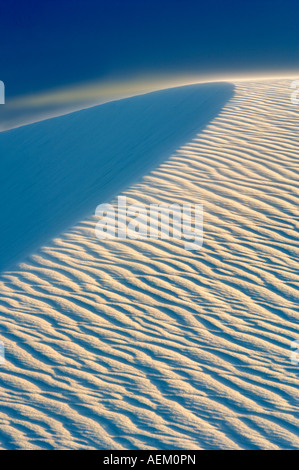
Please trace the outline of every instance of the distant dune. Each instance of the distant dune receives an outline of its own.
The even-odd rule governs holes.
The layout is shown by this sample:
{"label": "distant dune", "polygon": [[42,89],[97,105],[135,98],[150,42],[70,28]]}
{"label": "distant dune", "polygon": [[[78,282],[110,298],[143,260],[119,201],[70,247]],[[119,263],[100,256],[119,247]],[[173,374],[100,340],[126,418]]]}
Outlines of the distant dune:
{"label": "distant dune", "polygon": [[[299,337],[298,314],[298,109],[290,102],[290,80],[274,80],[210,84],[163,91],[109,104],[5,132],[0,134],[1,170],[1,215],[3,222],[0,237],[2,272],[0,280],[0,338],[5,344],[6,361],[0,368],[0,447],[4,449],[298,449],[298,367],[290,362],[291,342]],[[94,231],[97,218],[91,215],[99,203],[113,200],[121,192],[132,203],[196,203],[204,205],[204,245],[200,251],[186,252],[182,240],[97,240]]]}

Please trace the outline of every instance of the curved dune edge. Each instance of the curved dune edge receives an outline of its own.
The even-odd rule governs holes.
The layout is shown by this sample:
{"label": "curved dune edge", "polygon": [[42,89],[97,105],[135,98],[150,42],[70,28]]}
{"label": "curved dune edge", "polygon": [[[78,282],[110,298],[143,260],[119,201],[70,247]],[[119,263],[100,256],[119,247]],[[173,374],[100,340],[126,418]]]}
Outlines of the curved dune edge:
{"label": "curved dune edge", "polygon": [[298,189],[296,171],[298,163],[298,137],[297,110],[289,100],[289,81],[235,82],[235,95],[210,124],[193,139],[178,149],[170,158],[125,192],[131,202],[155,203],[190,202],[204,204],[205,231],[203,249],[198,252],[185,252],[181,241],[98,241],[94,235],[95,217],[90,217],[55,239],[13,271],[8,271],[1,276],[1,308],[0,333],[6,347],[7,361],[1,366],[0,398],[0,448],[28,448],[175,449],[298,449],[298,367],[290,362],[290,343],[299,336],[296,283],[298,279],[297,240]]}

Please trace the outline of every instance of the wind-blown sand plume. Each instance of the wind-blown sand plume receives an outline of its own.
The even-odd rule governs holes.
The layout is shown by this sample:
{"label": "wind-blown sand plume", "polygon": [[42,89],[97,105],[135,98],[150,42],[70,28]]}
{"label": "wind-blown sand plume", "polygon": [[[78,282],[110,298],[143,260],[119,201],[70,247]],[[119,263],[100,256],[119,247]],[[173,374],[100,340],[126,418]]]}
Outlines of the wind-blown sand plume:
{"label": "wind-blown sand plume", "polygon": [[6,348],[6,363],[0,366],[0,447],[5,448],[204,449],[267,449],[298,448],[298,367],[290,362],[291,342],[299,337],[297,305],[298,259],[297,239],[298,201],[297,169],[298,161],[298,111],[290,102],[288,81],[269,80],[235,83],[235,94],[206,128],[169,155],[168,159],[124,192],[130,203],[196,203],[204,205],[204,245],[200,251],[185,251],[182,240],[97,240],[94,230],[97,217],[89,217],[54,239],[18,266],[1,274],[1,315],[0,332]]}

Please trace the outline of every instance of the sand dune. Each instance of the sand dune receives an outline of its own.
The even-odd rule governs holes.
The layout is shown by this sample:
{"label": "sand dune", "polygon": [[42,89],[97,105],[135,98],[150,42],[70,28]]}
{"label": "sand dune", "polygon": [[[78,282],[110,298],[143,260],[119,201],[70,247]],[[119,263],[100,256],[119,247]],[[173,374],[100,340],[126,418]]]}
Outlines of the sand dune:
{"label": "sand dune", "polygon": [[[98,240],[94,233],[97,216],[85,217],[70,229],[61,233],[10,270],[3,271],[0,280],[1,304],[0,336],[6,347],[6,363],[0,366],[0,448],[33,448],[169,449],[298,449],[298,367],[290,362],[291,342],[299,337],[297,305],[298,265],[297,227],[298,219],[298,110],[290,103],[289,80],[234,82],[234,96],[225,104],[230,87],[222,89],[209,115],[195,117],[205,102],[174,118],[168,109],[157,117],[156,133],[164,119],[171,119],[173,130],[180,128],[180,143],[167,139],[168,155],[162,145],[152,146],[148,154],[153,170],[144,165],[133,178],[144,176],[123,192],[131,203],[196,203],[204,205],[204,245],[200,251],[186,252],[182,240]],[[107,199],[111,194],[94,191],[82,211]],[[27,243],[9,254],[9,261],[33,248]],[[195,91],[175,103],[183,113],[185,103],[191,106]],[[114,195],[123,189],[116,170],[113,182]],[[61,220],[80,215],[63,208]],[[7,133],[0,142],[7,150],[12,138]],[[36,126],[16,130],[21,139]],[[38,223],[34,236],[35,246],[41,243]],[[47,121],[43,138],[54,123]],[[136,154],[148,145],[142,141]],[[78,199],[85,186],[79,185]],[[122,136],[124,150],[126,132]]]}
{"label": "sand dune", "polygon": [[38,247],[93,212],[96,205],[113,197],[163,161],[174,150],[207,124],[218,112],[227,100],[232,96],[233,86],[225,83],[209,83],[170,89],[109,103],[41,122],[0,133],[0,194],[2,221],[0,236],[0,269],[6,267]]}

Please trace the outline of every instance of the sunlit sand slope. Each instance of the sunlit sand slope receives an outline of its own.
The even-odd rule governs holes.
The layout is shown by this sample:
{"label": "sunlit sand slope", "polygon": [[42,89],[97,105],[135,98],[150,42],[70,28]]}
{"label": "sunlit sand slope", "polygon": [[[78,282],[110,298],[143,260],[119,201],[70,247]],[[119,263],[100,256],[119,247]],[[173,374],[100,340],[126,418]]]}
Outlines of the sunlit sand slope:
{"label": "sunlit sand slope", "polygon": [[188,252],[181,240],[113,240],[100,242],[93,233],[97,217],[88,218],[53,240],[13,270],[3,273],[1,280],[1,315],[0,332],[6,348],[6,363],[0,366],[0,448],[207,449],[298,449],[298,367],[290,361],[291,341],[299,338],[297,306],[298,264],[297,226],[298,218],[298,109],[290,103],[290,81],[236,82],[235,95],[209,125],[195,137],[170,155],[166,161],[125,192],[129,202],[156,203],[196,203],[204,205],[204,244],[201,250]]}

